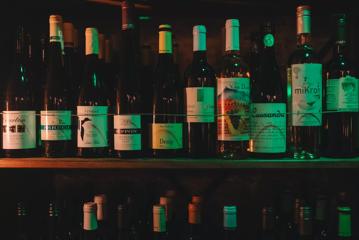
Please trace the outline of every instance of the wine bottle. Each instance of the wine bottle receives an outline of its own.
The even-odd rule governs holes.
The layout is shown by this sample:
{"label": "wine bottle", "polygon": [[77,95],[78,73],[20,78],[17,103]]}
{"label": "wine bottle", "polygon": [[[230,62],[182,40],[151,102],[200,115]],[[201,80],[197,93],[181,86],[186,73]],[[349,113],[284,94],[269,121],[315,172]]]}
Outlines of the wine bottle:
{"label": "wine bottle", "polygon": [[61,227],[59,220],[60,218],[59,213],[60,215],[60,210],[58,204],[55,202],[51,202],[49,203],[48,214],[48,234],[46,239],[49,240],[59,240],[63,239],[64,236],[61,234],[63,234]]}
{"label": "wine bottle", "polygon": [[165,207],[161,205],[154,205],[153,208],[153,239],[156,240],[165,240],[170,239],[168,236],[166,225],[166,214]]}
{"label": "wine bottle", "polygon": [[322,117],[322,66],[319,62],[317,57],[311,45],[311,10],[310,6],[299,6],[297,9],[297,48],[292,54],[289,59],[289,66],[287,70],[288,80],[288,91],[289,126],[291,145],[291,153],[295,159],[314,159],[320,157],[320,148]]}
{"label": "wine bottle", "polygon": [[154,157],[178,157],[180,152],[183,147],[183,128],[181,120],[179,116],[180,110],[178,93],[179,89],[176,88],[176,76],[173,62],[172,47],[172,34],[171,25],[159,25],[159,53],[157,66],[155,72],[155,83],[153,101],[153,117],[151,127],[151,144]]}
{"label": "wine bottle", "polygon": [[202,225],[201,216],[201,209],[199,205],[193,203],[189,203],[188,206],[188,237],[185,239],[192,240],[198,240],[203,239]]}
{"label": "wine bottle", "polygon": [[98,204],[97,205],[97,216],[98,230],[98,234],[102,240],[111,239],[110,232],[109,224],[108,222],[107,203],[107,199],[106,195],[102,194],[98,195],[97,194],[94,198],[94,203]]}
{"label": "wine bottle", "polygon": [[33,156],[36,152],[36,134],[36,110],[34,102],[34,98],[31,84],[29,80],[29,71],[25,51],[25,44],[24,40],[25,34],[25,29],[20,25],[17,30],[15,58],[3,95],[3,115],[2,119],[3,123],[2,132],[2,147],[4,150],[5,157],[28,157]]}
{"label": "wine bottle", "polygon": [[262,158],[277,158],[284,157],[286,152],[286,103],[279,68],[276,60],[275,49],[275,33],[274,26],[269,21],[262,28],[263,49],[259,59],[259,63],[256,76],[256,86],[252,91],[250,113],[250,132],[249,151],[253,157]]}
{"label": "wine bottle", "polygon": [[98,37],[98,32],[96,28],[86,28],[86,62],[84,78],[80,88],[80,91],[77,106],[78,123],[77,138],[78,156],[85,157],[95,157],[106,156],[108,153],[109,140],[108,139],[108,124],[109,102],[103,80],[102,76],[99,72],[98,57],[99,50]]}
{"label": "wine bottle", "polygon": [[336,41],[332,58],[327,65],[325,70],[326,90],[326,101],[325,110],[329,112],[323,115],[323,155],[330,157],[353,157],[358,154],[359,132],[359,120],[358,116],[359,106],[359,88],[358,75],[352,62],[348,57],[347,28],[346,15],[342,14],[337,17],[336,22],[337,33],[336,34]]}
{"label": "wine bottle", "polygon": [[238,237],[237,228],[237,207],[235,206],[224,206],[223,211],[223,238],[221,239],[226,240],[234,240],[240,238]]}
{"label": "wine bottle", "polygon": [[96,203],[92,202],[85,202],[83,206],[83,228],[82,239],[85,240],[100,240],[101,238],[99,237],[98,230],[98,224],[96,216],[97,208],[97,207]]}
{"label": "wine bottle", "polygon": [[262,221],[261,238],[259,239],[264,240],[275,240],[279,239],[275,227],[275,218],[274,211],[272,207],[266,207],[262,208]]}
{"label": "wine bottle", "polygon": [[328,218],[327,220],[328,215],[327,211],[328,205],[328,201],[327,197],[323,195],[319,195],[316,199],[315,217],[314,228],[314,236],[315,240],[328,240],[329,238],[328,223]]}
{"label": "wine bottle", "polygon": [[69,92],[67,77],[64,70],[63,48],[62,17],[58,15],[51,15],[49,19],[50,27],[50,40],[48,56],[47,72],[43,97],[43,105],[41,113],[41,137],[44,154],[47,157],[54,157],[67,156],[71,154],[71,143],[72,135],[71,120],[72,116],[71,107],[71,100],[69,96]]}
{"label": "wine bottle", "polygon": [[139,66],[140,68],[139,53],[136,37],[136,31],[134,11],[134,4],[130,1],[122,1],[122,44],[121,61],[122,69],[116,90],[116,114],[114,118],[114,146],[117,156],[125,158],[141,157],[142,145],[141,108],[140,83]]}
{"label": "wine bottle", "polygon": [[299,229],[299,239],[302,240],[312,240],[313,238],[313,225],[312,212],[312,208],[307,206],[304,206],[300,208],[300,212]]}
{"label": "wine bottle", "polygon": [[352,216],[352,210],[350,207],[346,206],[347,207],[338,207],[338,225],[337,240],[349,240],[353,239],[352,236],[352,219],[351,214]]}
{"label": "wine bottle", "polygon": [[193,58],[192,62],[188,67],[185,74],[186,85],[185,88],[186,116],[187,128],[186,151],[189,157],[210,157],[214,155],[216,127],[215,122],[215,82],[216,80],[215,73],[212,67],[208,64],[206,54],[206,28],[202,25],[193,26]]}
{"label": "wine bottle", "polygon": [[16,220],[17,222],[15,234],[15,240],[30,240],[32,239],[31,230],[29,222],[28,210],[26,205],[22,202],[18,202],[17,204],[16,215]]}
{"label": "wine bottle", "polygon": [[247,157],[247,152],[249,136],[249,114],[250,92],[250,74],[247,66],[242,60],[240,56],[239,31],[240,22],[236,19],[230,19],[226,21],[226,51],[221,63],[220,70],[217,82],[217,107],[218,111],[217,126],[218,135],[217,152],[219,156],[225,159],[241,159]]}

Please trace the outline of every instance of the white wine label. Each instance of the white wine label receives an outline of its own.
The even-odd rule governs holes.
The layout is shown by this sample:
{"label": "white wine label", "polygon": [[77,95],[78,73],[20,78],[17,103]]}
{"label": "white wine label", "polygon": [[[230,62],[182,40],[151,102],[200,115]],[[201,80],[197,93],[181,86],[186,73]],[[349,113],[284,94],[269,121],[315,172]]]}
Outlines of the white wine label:
{"label": "white wine label", "polygon": [[286,103],[251,103],[250,134],[249,152],[266,153],[282,153],[286,151]]}
{"label": "white wine label", "polygon": [[180,149],[183,147],[182,138],[183,140],[182,131],[182,123],[169,123],[165,124],[159,123],[156,123],[152,124],[152,149]]}
{"label": "white wine label", "polygon": [[108,147],[108,106],[77,106],[78,123],[77,146],[82,148],[101,147]]}
{"label": "white wine label", "polygon": [[71,140],[71,111],[41,111],[41,140],[52,141],[62,141]]}
{"label": "white wine label", "polygon": [[291,67],[291,75],[292,87],[291,91],[292,95],[292,107],[291,105],[292,113],[292,120],[291,122],[292,126],[322,126],[322,65],[320,64],[310,63],[308,64],[293,64]]}
{"label": "white wine label", "polygon": [[218,116],[217,120],[218,136],[218,140],[225,141],[244,141],[249,140],[249,114],[250,92],[250,78],[219,78],[217,88],[217,102]]}
{"label": "white wine label", "polygon": [[326,87],[326,102],[327,110],[331,111],[350,112],[358,112],[359,108],[359,103],[358,105],[359,97],[359,88],[358,79],[352,76],[346,76],[338,79],[328,79]]}
{"label": "white wine label", "polygon": [[36,111],[3,111],[3,149],[31,149],[36,148]]}
{"label": "white wine label", "polygon": [[115,150],[130,151],[137,150],[141,150],[142,137],[141,134],[141,115],[115,115],[114,118],[114,146]]}
{"label": "white wine label", "polygon": [[215,112],[214,114],[215,109],[214,102],[214,87],[190,87],[186,89],[186,97],[187,105],[186,103],[187,115],[187,122],[206,123],[210,122],[214,122],[215,118]]}

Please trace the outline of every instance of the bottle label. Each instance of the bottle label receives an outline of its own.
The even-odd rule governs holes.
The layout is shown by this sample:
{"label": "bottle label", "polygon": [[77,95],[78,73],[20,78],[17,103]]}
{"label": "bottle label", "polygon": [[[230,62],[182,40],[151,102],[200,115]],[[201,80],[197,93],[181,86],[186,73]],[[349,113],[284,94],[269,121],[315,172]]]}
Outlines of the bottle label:
{"label": "bottle label", "polygon": [[36,111],[3,111],[3,149],[31,149],[36,148]]}
{"label": "bottle label", "polygon": [[152,124],[152,149],[181,149],[183,144],[182,141],[183,136],[182,135],[182,123],[171,123],[163,124],[159,123],[156,123]]}
{"label": "bottle label", "polygon": [[187,110],[187,122],[203,123],[214,122],[215,117],[214,108],[215,110],[214,101],[214,87],[190,87],[186,88]]}
{"label": "bottle label", "polygon": [[286,103],[252,103],[251,106],[250,130],[250,151],[260,153],[282,153],[286,151]]}
{"label": "bottle label", "polygon": [[359,97],[359,88],[358,79],[352,76],[348,76],[342,77],[338,79],[328,79],[326,89],[326,102],[327,110],[331,111],[350,112],[358,112],[359,108],[359,103],[358,105]]}
{"label": "bottle label", "polygon": [[77,106],[78,122],[77,146],[82,148],[101,147],[108,147],[108,106]]}
{"label": "bottle label", "polygon": [[114,146],[115,150],[130,151],[137,150],[141,150],[142,141],[141,130],[141,115],[115,115],[114,118],[114,131],[115,129],[114,138]]}
{"label": "bottle label", "polygon": [[41,111],[41,140],[52,141],[62,141],[71,140],[71,111]]}
{"label": "bottle label", "polygon": [[249,140],[249,114],[250,92],[250,78],[218,78],[217,95],[217,102],[218,116],[217,120],[218,124],[218,140],[225,141],[244,141]]}
{"label": "bottle label", "polygon": [[309,64],[293,64],[291,67],[291,77],[292,87],[291,91],[292,95],[292,120],[291,122],[292,126],[322,126],[322,65],[320,64],[311,63]]}

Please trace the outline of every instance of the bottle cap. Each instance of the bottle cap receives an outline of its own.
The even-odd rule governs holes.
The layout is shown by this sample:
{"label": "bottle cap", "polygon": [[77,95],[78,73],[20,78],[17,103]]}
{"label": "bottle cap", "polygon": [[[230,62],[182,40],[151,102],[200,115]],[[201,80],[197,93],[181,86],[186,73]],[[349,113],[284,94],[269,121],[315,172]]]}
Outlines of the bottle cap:
{"label": "bottle cap", "polygon": [[49,30],[50,42],[60,42],[62,46],[63,44],[63,29],[62,17],[59,15],[51,15],[49,18]]}
{"label": "bottle cap", "polygon": [[300,34],[311,33],[311,7],[306,5],[302,6],[298,6],[297,9],[297,34]]}
{"label": "bottle cap", "polygon": [[97,204],[93,202],[85,202],[83,206],[84,217],[83,222],[83,229],[86,230],[93,231],[91,230],[96,230],[98,227],[96,216],[97,208]]}
{"label": "bottle cap", "polygon": [[165,206],[159,205],[154,205],[153,208],[153,231],[156,232],[166,232],[166,219]]}
{"label": "bottle cap", "polygon": [[236,228],[237,226],[237,207],[235,206],[224,206],[223,210],[224,216],[224,220],[223,225],[224,223],[224,228]]}
{"label": "bottle cap", "polygon": [[86,28],[85,32],[86,42],[86,55],[95,54],[99,54],[99,43],[98,30],[95,28]]}
{"label": "bottle cap", "polygon": [[193,27],[193,51],[206,51],[206,27],[203,25],[197,25]]}
{"label": "bottle cap", "polygon": [[240,45],[239,30],[240,24],[238,19],[228,19],[225,24],[226,32],[226,41],[225,50],[228,51],[236,50],[240,50]]}
{"label": "bottle cap", "polygon": [[104,220],[106,213],[105,215],[106,209],[105,211],[107,200],[106,195],[104,194],[99,194],[101,195],[97,195],[94,197],[94,201],[97,205],[97,220]]}
{"label": "bottle cap", "polygon": [[97,204],[93,202],[87,202],[85,203],[84,203],[83,207],[83,211],[86,213],[95,213],[97,210]]}
{"label": "bottle cap", "polygon": [[74,47],[74,27],[72,23],[70,22],[66,22],[63,24],[64,32],[64,41],[65,47]]}

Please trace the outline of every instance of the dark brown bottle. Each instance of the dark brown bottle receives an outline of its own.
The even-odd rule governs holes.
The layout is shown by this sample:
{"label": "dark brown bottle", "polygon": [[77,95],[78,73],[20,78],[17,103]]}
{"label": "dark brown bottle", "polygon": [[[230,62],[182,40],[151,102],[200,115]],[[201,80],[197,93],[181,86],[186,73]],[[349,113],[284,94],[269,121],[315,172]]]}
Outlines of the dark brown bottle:
{"label": "dark brown bottle", "polygon": [[137,158],[141,156],[143,148],[143,137],[142,124],[141,107],[142,107],[140,91],[140,71],[139,51],[137,37],[137,32],[134,11],[134,4],[130,1],[122,1],[122,50],[120,54],[122,70],[120,73],[116,90],[116,104],[114,120],[114,148],[117,156],[123,158]]}
{"label": "dark brown bottle", "polygon": [[49,20],[50,26],[50,42],[48,52],[47,72],[44,89],[43,100],[43,105],[41,113],[41,137],[44,154],[47,157],[61,157],[71,155],[72,136],[71,117],[72,119],[71,100],[69,96],[69,88],[64,69],[63,48],[63,40],[62,17],[58,15],[51,15]]}
{"label": "dark brown bottle", "polygon": [[155,81],[153,101],[153,115],[151,127],[151,146],[154,157],[177,157],[183,148],[183,128],[180,115],[180,101],[178,91],[181,91],[176,86],[176,82],[177,78],[174,64],[173,64],[172,41],[172,30],[170,25],[159,25],[159,50],[158,61],[154,76],[155,76]]}
{"label": "dark brown bottle", "polygon": [[78,156],[85,157],[103,157],[108,155],[109,145],[109,124],[108,120],[109,106],[110,104],[109,99],[99,67],[98,58],[99,49],[98,38],[98,32],[96,28],[86,28],[86,61],[84,77],[81,86],[77,106],[78,123],[77,132],[77,140]]}
{"label": "dark brown bottle", "polygon": [[36,140],[36,111],[31,83],[29,80],[28,60],[25,51],[25,33],[24,29],[21,25],[17,30],[16,45],[15,58],[8,81],[4,90],[3,101],[3,114],[2,119],[3,123],[2,132],[2,148],[6,157],[30,157],[35,155],[37,143]]}
{"label": "dark brown bottle", "polygon": [[279,68],[276,60],[275,47],[275,30],[273,24],[270,22],[266,22],[262,27],[263,49],[259,57],[259,62],[257,66],[256,73],[255,84],[251,92],[250,131],[249,151],[251,156],[258,158],[277,158],[284,157],[286,153],[286,101]]}
{"label": "dark brown bottle", "polygon": [[326,85],[326,99],[325,110],[329,113],[323,114],[323,155],[330,157],[353,157],[358,154],[359,134],[359,84],[358,76],[355,67],[348,57],[349,50],[347,40],[347,21],[344,14],[337,17],[336,22],[337,33],[336,36],[336,42],[333,53],[333,57],[327,65],[325,73]]}

